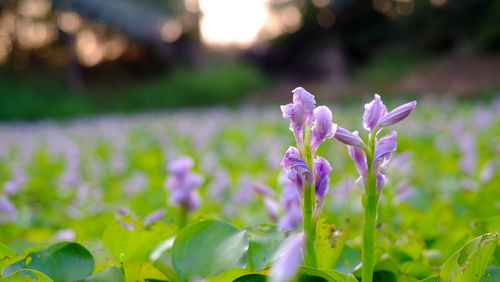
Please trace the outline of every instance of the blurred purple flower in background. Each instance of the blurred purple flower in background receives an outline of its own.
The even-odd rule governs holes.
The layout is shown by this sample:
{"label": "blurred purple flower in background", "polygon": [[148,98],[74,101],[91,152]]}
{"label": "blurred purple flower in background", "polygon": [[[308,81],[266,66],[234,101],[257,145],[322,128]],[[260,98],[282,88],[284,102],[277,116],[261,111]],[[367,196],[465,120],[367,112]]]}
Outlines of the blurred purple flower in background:
{"label": "blurred purple flower in background", "polygon": [[403,180],[394,187],[395,199],[397,203],[401,203],[407,200],[412,197],[415,193],[415,191],[414,187],[410,186],[409,182],[407,180]]}
{"label": "blurred purple flower in background", "polygon": [[299,197],[297,190],[294,183],[290,179],[283,177],[284,186],[283,191],[281,195],[280,202],[284,212],[284,214],[279,220],[276,228],[280,231],[292,231],[296,229],[296,228],[302,220],[302,214]]}
{"label": "blurred purple flower in background", "polygon": [[71,241],[75,240],[76,236],[76,234],[74,230],[72,229],[61,229],[56,232],[54,236],[54,239],[60,241]]}
{"label": "blurred purple flower in background", "polygon": [[192,158],[185,156],[173,161],[169,165],[170,176],[166,179],[166,185],[169,190],[169,200],[171,204],[176,205],[185,206],[189,210],[194,210],[200,205],[201,201],[199,194],[195,189],[203,183],[203,176],[191,172],[194,163]]}
{"label": "blurred purple flower in background", "polygon": [[14,204],[10,201],[6,195],[0,195],[0,223],[2,223],[5,221],[10,221],[8,222],[14,221],[17,217],[17,210]]}
{"label": "blurred purple flower in background", "polygon": [[145,216],[143,220],[143,224],[144,226],[148,226],[162,218],[166,214],[166,210],[163,208],[159,208],[161,209],[156,210]]}
{"label": "blurred purple flower in background", "polygon": [[132,196],[140,192],[146,188],[148,184],[148,178],[146,174],[141,171],[137,171],[132,174],[132,175],[127,181],[124,185],[123,188],[124,193],[129,196]]}
{"label": "blurred purple flower in background", "polygon": [[278,250],[275,256],[277,259],[273,264],[270,273],[269,281],[274,282],[285,282],[290,281],[294,278],[298,271],[299,267],[303,260],[303,247],[304,245],[303,234],[295,234],[288,237]]}

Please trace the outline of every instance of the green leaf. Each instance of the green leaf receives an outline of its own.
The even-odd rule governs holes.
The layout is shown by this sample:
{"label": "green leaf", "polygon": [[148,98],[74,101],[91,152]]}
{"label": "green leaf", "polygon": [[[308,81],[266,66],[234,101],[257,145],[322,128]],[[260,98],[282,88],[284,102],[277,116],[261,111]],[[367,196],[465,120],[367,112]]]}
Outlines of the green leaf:
{"label": "green leaf", "polygon": [[463,246],[445,262],[441,269],[440,278],[446,281],[454,281],[458,282],[463,281],[479,281],[482,277],[495,249],[498,235],[491,233],[487,233],[471,240]]}
{"label": "green leaf", "polygon": [[81,243],[89,250],[92,255],[94,259],[95,266],[94,267],[94,273],[96,273],[111,266],[118,266],[119,264],[113,257],[109,251],[104,247],[101,241],[97,240],[88,240]]}
{"label": "green leaf", "polygon": [[11,259],[17,256],[17,255],[15,252],[5,245],[1,243],[0,244],[0,269],[2,269],[11,262],[8,261],[13,260]]}
{"label": "green leaf", "polygon": [[56,281],[72,281],[82,279],[92,274],[94,266],[94,262],[90,252],[80,244],[72,242],[61,242],[50,246],[47,249],[29,254],[25,259],[9,265],[2,270],[2,276],[6,276],[22,269],[31,269],[39,271],[45,274],[52,279]]}
{"label": "green leaf", "polygon": [[174,226],[165,224],[160,222],[154,224],[145,229],[139,221],[132,222],[133,226],[133,230],[128,230],[120,224],[121,223],[117,221],[108,226],[103,235],[102,242],[116,260],[120,260],[120,253],[125,254],[126,262],[137,261],[147,261],[150,253],[159,243],[174,234],[175,230]]}
{"label": "green leaf", "polygon": [[0,244],[0,259],[2,259],[6,257],[11,257],[16,255],[16,253],[7,246],[1,243]]}
{"label": "green leaf", "polygon": [[347,275],[344,274],[336,271],[330,270],[322,270],[313,268],[306,266],[302,266],[299,271],[299,281],[322,281],[343,282],[347,279]]}
{"label": "green leaf", "polygon": [[[265,281],[267,270],[257,271],[251,271],[246,269],[238,268],[233,268],[218,275],[210,277],[206,279],[209,282],[215,282],[236,281]],[[264,277],[264,280],[261,279]]]}
{"label": "green leaf", "polygon": [[1,279],[0,280],[0,281],[19,282],[29,282],[33,281],[42,282],[52,282],[53,280],[51,279],[46,275],[41,272],[34,270],[19,270],[8,276]]}
{"label": "green leaf", "polygon": [[166,280],[165,275],[161,271],[154,267],[152,262],[129,262],[124,264],[124,270],[126,281],[134,281],[155,280]]}
{"label": "green leaf", "polygon": [[355,270],[357,266],[361,264],[361,255],[358,251],[347,245],[345,245],[340,255],[334,268],[336,270],[343,273],[347,274],[351,273]]}
{"label": "green leaf", "polygon": [[115,266],[111,266],[103,270],[83,280],[83,281],[94,282],[125,282],[125,277],[121,271],[120,270],[120,269]]}
{"label": "green leaf", "polygon": [[249,274],[236,278],[238,279],[233,280],[233,282],[265,282],[267,281],[267,277],[266,275],[258,274]]}
{"label": "green leaf", "polygon": [[438,282],[439,280],[439,276],[434,276],[421,280],[419,281],[421,282]]}
{"label": "green leaf", "polygon": [[183,229],[176,237],[172,250],[172,263],[174,268],[181,278],[188,280],[193,277],[205,278],[219,274],[231,268],[238,267],[244,267],[247,262],[247,252],[249,244],[246,230],[240,230],[230,224],[220,221],[210,220],[195,223]]}
{"label": "green leaf", "polygon": [[500,267],[496,266],[488,266],[486,269],[486,273],[489,275],[490,281],[500,281]]}
{"label": "green leaf", "polygon": [[168,279],[174,282],[183,281],[178,275],[175,270],[172,264],[171,254],[171,250],[169,251],[168,251],[164,254],[158,259],[154,262],[153,266],[160,270]]}
{"label": "green leaf", "polygon": [[318,264],[318,268],[329,269],[333,268],[336,264],[339,257],[343,249],[348,227],[349,222],[346,220],[343,228],[339,230],[335,230],[335,225],[325,223],[323,217],[318,224],[315,244],[316,254]]}
{"label": "green leaf", "polygon": [[404,262],[401,266],[401,271],[404,273],[410,274],[411,276],[416,278],[419,279],[423,279],[432,275],[435,271],[434,269],[418,261],[406,261],[408,262]]}
{"label": "green leaf", "polygon": [[264,269],[269,262],[274,258],[275,253],[279,248],[281,244],[285,238],[283,233],[277,231],[275,227],[270,225],[256,225],[258,226],[253,226],[246,229],[248,233],[249,242],[248,257],[248,263],[247,268],[250,270],[259,270]]}

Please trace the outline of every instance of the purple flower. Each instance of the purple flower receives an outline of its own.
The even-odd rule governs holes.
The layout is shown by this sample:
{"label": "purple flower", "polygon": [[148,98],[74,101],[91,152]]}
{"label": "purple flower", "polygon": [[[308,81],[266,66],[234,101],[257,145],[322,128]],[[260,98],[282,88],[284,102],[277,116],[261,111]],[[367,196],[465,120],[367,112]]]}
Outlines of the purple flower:
{"label": "purple flower", "polygon": [[305,181],[311,177],[311,172],[305,161],[301,158],[299,151],[295,147],[291,146],[286,152],[281,164],[284,168],[286,176],[293,182],[294,182],[299,193],[302,193],[302,186],[303,180],[302,178],[303,176]]}
{"label": "purple flower", "polygon": [[389,161],[392,155],[392,152],[396,151],[397,145],[397,134],[394,130],[392,133],[383,137],[376,141],[375,148],[373,166],[374,170],[380,167],[384,167]]}
{"label": "purple flower", "polygon": [[301,87],[297,87],[292,91],[293,95],[293,103],[296,105],[300,105],[303,110],[304,114],[306,115],[306,119],[311,118],[313,112],[315,108],[316,102],[314,96],[303,88]]}
{"label": "purple flower", "polygon": [[[347,147],[349,155],[350,155],[355,165],[358,172],[363,179],[367,177],[368,173],[367,160],[365,152],[361,149],[361,148],[348,145]],[[358,136],[358,132],[354,132],[354,135]]]}
{"label": "purple flower", "polygon": [[269,281],[274,282],[280,282],[291,281],[296,274],[303,259],[303,250],[304,241],[303,234],[297,234],[289,237],[282,245],[276,254],[277,258],[272,267],[270,273]]}
{"label": "purple flower", "polygon": [[13,221],[16,219],[17,215],[17,210],[14,204],[9,200],[7,196],[3,195],[0,195],[0,223],[5,219],[9,221]]}
{"label": "purple flower", "polygon": [[147,215],[143,220],[143,225],[146,226],[150,225],[156,221],[157,221],[163,217],[166,213],[165,209],[161,208],[159,209],[154,211]]}
{"label": "purple flower", "polygon": [[327,160],[321,157],[317,157],[313,162],[313,175],[315,186],[316,201],[315,210],[315,216],[319,216],[322,208],[325,196],[328,192],[330,179],[329,174],[332,170],[332,168]]}
{"label": "purple flower", "polygon": [[358,147],[364,147],[365,145],[362,139],[358,136],[357,132],[354,134],[347,130],[339,126],[338,126],[335,133],[334,137],[339,141],[345,144]]}
{"label": "purple flower", "polygon": [[332,170],[331,166],[327,160],[321,157],[316,157],[313,162],[313,177],[315,185],[315,190],[316,196],[320,199],[324,198],[328,191],[330,179],[329,174]]}
{"label": "purple flower", "polygon": [[166,186],[170,189],[169,200],[171,204],[182,205],[186,205],[190,211],[199,206],[201,202],[199,195],[194,191],[203,181],[203,177],[190,171],[193,165],[192,159],[188,157],[183,157],[170,163],[169,170],[171,174],[166,181]]}
{"label": "purple flower", "polygon": [[310,129],[312,124],[313,112],[316,103],[313,95],[308,92],[302,88],[298,87],[292,91],[293,95],[293,103],[281,106],[281,109],[283,113],[283,117],[290,120],[290,129],[294,134],[297,143],[299,147],[302,146],[303,128],[304,124],[305,126]]}
{"label": "purple flower", "polygon": [[72,229],[61,229],[56,232],[54,236],[55,239],[61,241],[71,241],[75,240],[76,236],[76,234],[74,230]]}
{"label": "purple flower", "polygon": [[292,104],[289,104],[281,106],[282,114],[283,112],[283,117],[289,119],[290,121],[290,130],[295,133],[302,130],[302,128],[305,119],[302,107],[299,105]]}
{"label": "purple flower", "polygon": [[[377,173],[376,183],[377,189],[380,192],[383,186],[387,183],[387,179],[383,173],[379,171],[380,168],[384,168],[389,161],[392,154],[396,149],[397,144],[396,139],[397,135],[396,132],[392,132],[391,134],[387,135],[376,141],[375,146],[374,159],[372,163],[372,170]],[[366,184],[368,177],[368,171],[367,158],[365,152],[361,148],[348,145],[348,151],[355,165],[360,176],[355,183],[363,186]],[[357,135],[357,131],[353,133]]]}
{"label": "purple flower", "polygon": [[365,110],[363,116],[363,125],[366,130],[371,132],[382,118],[387,114],[387,110],[380,97],[378,94],[375,94],[373,100],[369,103],[365,104]]}
{"label": "purple flower", "polygon": [[251,189],[252,189],[257,193],[266,196],[273,196],[275,195],[275,191],[273,190],[268,186],[264,184],[255,182],[251,184]]}
{"label": "purple flower", "polygon": [[185,156],[178,159],[171,162],[170,161],[169,168],[169,172],[177,176],[182,177],[182,176],[190,171],[194,164],[193,159],[187,156]]}
{"label": "purple flower", "polygon": [[312,129],[311,144],[311,151],[314,153],[317,149],[321,143],[323,143],[327,139],[331,138],[334,136],[337,129],[337,125],[332,123],[332,113],[327,106],[318,106],[314,111],[314,124]]}
{"label": "purple flower", "polygon": [[279,220],[276,228],[280,231],[294,231],[302,219],[302,214],[300,204],[299,196],[293,182],[287,178],[284,179],[285,185],[283,191],[281,195],[280,202],[282,206],[284,211],[284,215]]}
{"label": "purple flower", "polygon": [[279,208],[280,210],[279,205],[275,200],[270,197],[265,197],[264,200],[264,204],[266,208],[268,214],[270,218],[274,220],[274,221],[278,220],[279,216],[278,217]]}
{"label": "purple flower", "polygon": [[417,103],[416,101],[412,101],[412,102],[407,103],[396,108],[387,114],[382,118],[378,121],[379,126],[383,127],[387,127],[396,123],[402,120],[408,116],[415,108]]}
{"label": "purple flower", "polygon": [[394,187],[395,196],[395,200],[399,203],[404,202],[415,194],[414,188],[409,185],[408,181],[404,180],[398,184]]}
{"label": "purple flower", "polygon": [[376,189],[379,194],[382,191],[383,185],[384,187],[387,182],[387,179],[385,175],[379,171],[377,172],[376,185]]}

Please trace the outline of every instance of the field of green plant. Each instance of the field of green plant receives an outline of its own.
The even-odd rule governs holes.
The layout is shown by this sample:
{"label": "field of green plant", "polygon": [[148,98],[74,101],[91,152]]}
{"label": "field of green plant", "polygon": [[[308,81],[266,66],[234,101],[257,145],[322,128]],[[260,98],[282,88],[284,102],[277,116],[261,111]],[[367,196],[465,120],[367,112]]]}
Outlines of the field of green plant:
{"label": "field of green plant", "polygon": [[[381,122],[368,130],[363,129],[363,105],[371,102],[369,98],[350,105],[329,105],[335,125],[320,122],[329,115],[325,108],[314,112],[314,125],[311,134],[307,117],[293,133],[279,106],[199,109],[123,116],[114,115],[59,121],[0,123],[0,266],[2,281],[209,281],[500,281],[500,247],[498,237],[500,220],[500,100],[473,103],[444,99],[422,98],[408,117],[376,134]],[[397,149],[393,146],[377,157],[377,149],[385,144],[382,140],[395,141],[397,131]],[[386,101],[387,112],[410,101]],[[350,159],[357,153],[365,157],[365,176],[359,161]],[[355,129],[365,142],[357,143]],[[322,125],[326,130],[321,137],[317,131]],[[368,227],[372,216],[374,232]],[[296,154],[289,146],[298,146]]]}

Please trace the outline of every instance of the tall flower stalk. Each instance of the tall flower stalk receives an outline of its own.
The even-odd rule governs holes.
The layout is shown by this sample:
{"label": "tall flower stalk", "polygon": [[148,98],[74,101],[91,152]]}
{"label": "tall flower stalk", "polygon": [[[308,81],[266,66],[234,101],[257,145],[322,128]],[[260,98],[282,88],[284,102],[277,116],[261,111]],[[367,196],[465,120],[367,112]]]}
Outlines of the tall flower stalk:
{"label": "tall flower stalk", "polygon": [[304,232],[305,256],[305,264],[312,267],[316,266],[316,256],[314,248],[314,243],[316,236],[316,230],[318,219],[322,209],[324,198],[327,193],[329,184],[329,174],[332,169],[330,165],[326,159],[316,156],[316,150],[325,140],[334,137],[337,126],[332,121],[332,113],[327,107],[323,106],[315,107],[316,103],[314,96],[301,87],[299,87],[292,91],[293,95],[293,103],[281,106],[283,117],[290,120],[290,129],[293,133],[295,138],[297,147],[290,146],[281,162],[287,177],[295,184],[301,205]]}
{"label": "tall flower stalk", "polygon": [[387,181],[383,171],[391,159],[392,152],[396,151],[397,143],[397,134],[395,131],[378,139],[377,136],[381,130],[402,120],[408,116],[414,109],[416,105],[416,101],[411,102],[398,107],[390,112],[388,112],[379,95],[375,94],[374,100],[365,105],[365,111],[363,115],[363,126],[368,132],[368,137],[367,142],[363,141],[359,136],[357,131],[352,132],[340,127],[336,131],[335,138],[347,145],[348,152],[352,159],[360,176],[356,182],[365,187],[365,192],[363,196],[363,205],[365,209],[364,221],[362,233],[362,282],[371,282],[373,278],[374,260],[375,227],[378,201],[382,188]]}

